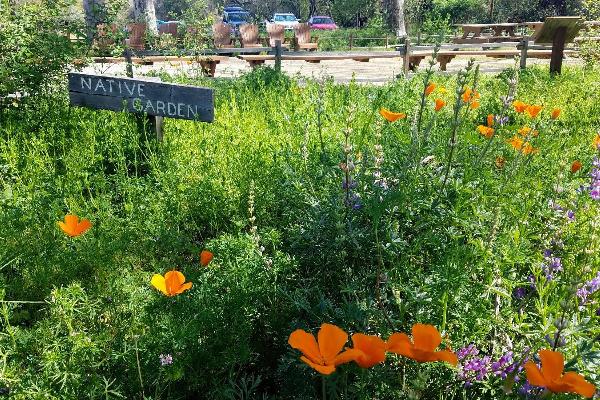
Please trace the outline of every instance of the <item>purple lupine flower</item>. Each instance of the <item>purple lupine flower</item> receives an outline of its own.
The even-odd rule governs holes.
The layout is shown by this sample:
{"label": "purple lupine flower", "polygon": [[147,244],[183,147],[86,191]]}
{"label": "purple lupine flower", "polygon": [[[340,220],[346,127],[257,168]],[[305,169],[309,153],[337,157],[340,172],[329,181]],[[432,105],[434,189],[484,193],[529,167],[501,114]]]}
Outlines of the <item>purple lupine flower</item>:
{"label": "purple lupine flower", "polygon": [[526,297],[527,291],[525,287],[518,287],[513,290],[513,297],[519,300],[521,300]]}
{"label": "purple lupine flower", "polygon": [[508,116],[500,117],[502,116],[496,115],[495,118],[496,123],[501,126],[503,126],[508,122],[509,118]]}
{"label": "purple lupine flower", "polygon": [[357,182],[355,181],[351,178],[349,180],[349,186],[348,183],[345,178],[344,176],[342,183],[342,187],[344,190],[349,189],[353,189],[357,187]]}
{"label": "purple lupine flower", "polygon": [[597,275],[591,280],[584,283],[581,288],[577,289],[577,296],[580,298],[580,302],[583,306],[587,301],[589,296],[590,296],[600,289],[600,270]]}
{"label": "purple lupine flower", "polygon": [[566,216],[570,221],[574,221],[575,219],[575,215],[574,211],[570,210],[567,210],[566,215]]}
{"label": "purple lupine flower", "polygon": [[600,318],[600,309],[599,307],[596,311],[596,316],[599,316]]}
{"label": "purple lupine flower", "polygon": [[159,357],[159,359],[161,366],[167,366],[172,364],[173,363],[173,359],[171,355],[169,354],[163,355],[165,354],[160,354]]}
{"label": "purple lupine flower", "polygon": [[566,346],[566,339],[563,335],[562,337],[558,331],[556,331],[552,338],[549,334],[545,335],[544,339],[545,339],[549,346],[553,347],[557,347],[557,348]]}

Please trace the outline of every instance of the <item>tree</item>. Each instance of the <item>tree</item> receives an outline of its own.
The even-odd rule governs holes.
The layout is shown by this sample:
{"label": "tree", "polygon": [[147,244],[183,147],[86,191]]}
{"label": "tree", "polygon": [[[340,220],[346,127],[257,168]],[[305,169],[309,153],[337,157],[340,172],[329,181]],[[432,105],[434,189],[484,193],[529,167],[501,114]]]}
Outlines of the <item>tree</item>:
{"label": "tree", "polygon": [[404,12],[404,8],[405,0],[397,0],[396,3],[397,28],[396,32],[398,37],[404,37],[407,35],[406,30]]}
{"label": "tree", "polygon": [[100,23],[105,22],[105,18],[106,10],[104,0],[83,0],[83,8],[85,16],[86,32],[87,39],[90,44],[93,39],[96,30],[96,26]]}
{"label": "tree", "polygon": [[132,9],[132,13],[135,21],[142,21],[148,23],[148,29],[155,34],[158,34],[157,27],[157,21],[154,0],[133,0]]}

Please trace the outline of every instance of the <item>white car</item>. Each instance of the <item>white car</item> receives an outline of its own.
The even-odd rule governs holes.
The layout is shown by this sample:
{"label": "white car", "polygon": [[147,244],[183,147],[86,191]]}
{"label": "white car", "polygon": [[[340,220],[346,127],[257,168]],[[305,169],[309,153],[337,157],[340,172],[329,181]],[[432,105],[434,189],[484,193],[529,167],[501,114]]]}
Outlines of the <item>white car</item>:
{"label": "white car", "polygon": [[298,20],[294,14],[290,13],[275,13],[271,22],[272,23],[280,25],[284,25],[285,29],[291,30],[292,29],[299,24],[300,21]]}

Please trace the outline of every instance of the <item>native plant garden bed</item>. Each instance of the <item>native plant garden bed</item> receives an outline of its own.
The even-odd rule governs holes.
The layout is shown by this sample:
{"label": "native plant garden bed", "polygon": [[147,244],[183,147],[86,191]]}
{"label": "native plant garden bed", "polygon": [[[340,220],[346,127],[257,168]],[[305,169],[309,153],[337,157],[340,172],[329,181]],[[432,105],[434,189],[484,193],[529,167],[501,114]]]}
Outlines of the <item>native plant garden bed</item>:
{"label": "native plant garden bed", "polygon": [[163,76],[163,80],[212,86],[215,90],[215,123],[166,120],[163,143],[143,134],[131,114],[69,108],[65,87],[42,97],[11,105],[0,111],[0,283],[2,326],[0,334],[0,390],[15,399],[240,399],[263,398],[288,399],[332,398],[355,399],[481,399],[592,396],[600,380],[600,274],[599,270],[600,184],[600,71],[570,68],[557,78],[535,69],[483,77],[472,66],[456,78],[426,72],[379,87],[311,81],[302,84],[262,68],[233,81],[201,81]]}

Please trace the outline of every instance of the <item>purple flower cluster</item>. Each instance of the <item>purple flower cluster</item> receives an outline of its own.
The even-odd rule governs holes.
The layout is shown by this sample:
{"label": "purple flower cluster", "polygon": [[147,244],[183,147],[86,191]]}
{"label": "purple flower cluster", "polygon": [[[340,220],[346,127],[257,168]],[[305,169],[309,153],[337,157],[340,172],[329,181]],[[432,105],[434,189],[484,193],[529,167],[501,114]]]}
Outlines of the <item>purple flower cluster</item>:
{"label": "purple flower cluster", "polygon": [[548,204],[548,205],[551,209],[555,211],[558,216],[563,216],[569,220],[571,222],[575,220],[575,214],[573,210],[564,208],[558,203],[553,200],[550,200]]}
{"label": "purple flower cluster", "polygon": [[160,354],[159,357],[159,358],[160,363],[162,367],[170,365],[174,362],[173,361],[172,355],[168,354]]}
{"label": "purple flower cluster", "polygon": [[600,289],[600,270],[596,276],[596,277],[585,283],[584,283],[582,287],[577,290],[577,295],[580,299],[580,302],[582,305],[586,303],[589,297],[590,296]]}
{"label": "purple flower cluster", "polygon": [[[487,355],[480,356],[479,351],[474,344],[472,344],[457,351],[457,356],[460,362],[461,367],[458,375],[459,379],[465,381],[465,386],[471,386],[474,381],[483,381],[495,376],[504,379],[510,374],[514,373],[515,371],[520,372],[523,368],[521,364],[513,360],[513,351],[508,351],[497,360],[493,361],[491,356]],[[515,380],[518,380],[518,376],[515,376]]]}
{"label": "purple flower cluster", "polygon": [[600,200],[600,160],[596,155],[593,160],[593,167],[590,173],[591,180],[591,184],[589,190],[590,195],[593,200]]}
{"label": "purple flower cluster", "polygon": [[552,281],[554,279],[555,273],[559,272],[563,270],[561,258],[554,256],[552,250],[546,249],[543,254],[544,256],[544,260],[541,265],[542,271],[548,281]]}

